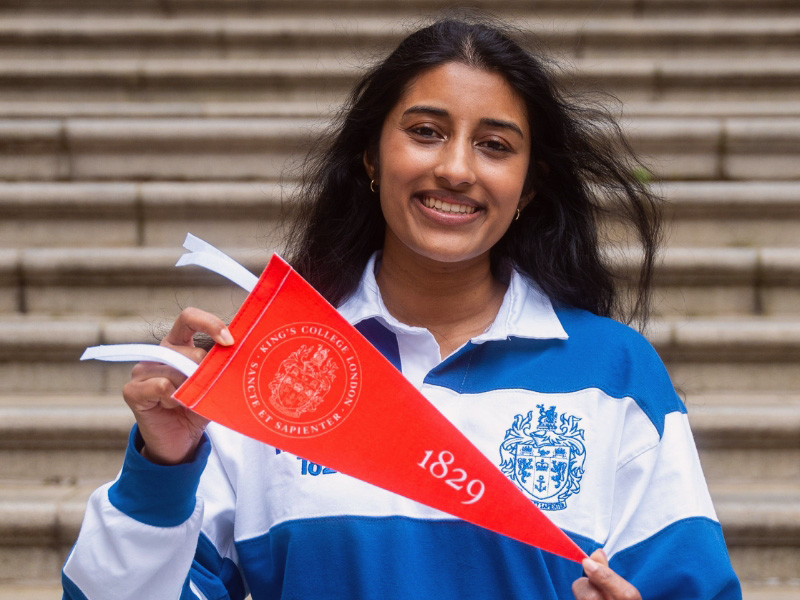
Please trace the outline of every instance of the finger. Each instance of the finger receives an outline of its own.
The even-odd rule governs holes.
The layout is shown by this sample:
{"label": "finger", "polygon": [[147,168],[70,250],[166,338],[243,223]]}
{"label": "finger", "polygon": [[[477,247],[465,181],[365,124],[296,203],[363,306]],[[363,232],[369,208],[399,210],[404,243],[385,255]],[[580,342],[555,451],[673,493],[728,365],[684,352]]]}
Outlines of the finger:
{"label": "finger", "polygon": [[605,600],[601,592],[596,587],[592,585],[586,577],[581,577],[572,584],[572,591],[576,600]]}
{"label": "finger", "polygon": [[216,316],[200,309],[190,307],[183,310],[178,317],[168,335],[164,338],[164,342],[176,346],[193,346],[193,336],[197,333],[206,333],[217,343],[226,346],[233,344],[233,338],[223,321]]}
{"label": "finger", "polygon": [[603,593],[604,597],[610,600],[641,600],[641,597],[636,588],[608,567],[595,561],[591,557],[583,560],[583,564],[584,571],[590,583]]}
{"label": "finger", "polygon": [[131,373],[131,382],[142,382],[150,379],[161,378],[169,379],[176,388],[180,386],[187,378],[184,374],[170,366],[157,363],[152,363],[142,362],[134,366]]}
{"label": "finger", "polygon": [[207,353],[207,350],[199,347],[182,345],[174,345],[163,339],[160,345],[171,349],[191,359],[193,362],[200,363]]}
{"label": "finger", "polygon": [[156,406],[160,405],[166,408],[172,408],[179,405],[172,397],[178,386],[175,385],[169,378],[163,377],[158,377],[140,381],[130,381],[123,388],[123,397],[125,401],[134,412],[137,413],[150,410]]}

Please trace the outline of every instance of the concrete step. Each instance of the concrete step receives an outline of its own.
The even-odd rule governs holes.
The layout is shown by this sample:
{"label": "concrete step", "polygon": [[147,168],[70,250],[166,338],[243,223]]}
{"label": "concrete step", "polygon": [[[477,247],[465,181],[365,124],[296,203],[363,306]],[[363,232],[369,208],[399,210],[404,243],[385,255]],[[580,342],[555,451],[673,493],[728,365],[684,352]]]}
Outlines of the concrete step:
{"label": "concrete step", "polygon": [[751,486],[755,489],[782,481],[800,482],[800,396],[795,395],[779,404],[769,404],[761,402],[758,394],[753,394],[748,405],[740,406],[688,407],[690,420],[708,483],[718,490],[728,490],[736,486]]}
{"label": "concrete step", "polygon": [[[795,389],[800,385],[800,320],[794,318],[742,317],[736,318],[695,318],[653,321],[647,334],[669,366],[676,388],[687,394],[739,388],[743,391],[764,393]],[[144,313],[144,317],[121,319],[102,317],[71,317],[60,319],[44,316],[8,316],[0,319],[0,329],[5,333],[0,339],[0,394],[32,394],[51,393],[78,394],[115,394],[129,378],[130,365],[77,362],[85,347],[98,344],[138,342],[154,342],[158,331],[166,332],[182,306],[176,301],[174,307]],[[224,317],[232,315],[232,311],[219,313]],[[232,309],[239,305],[231,297]]]}
{"label": "concrete step", "polygon": [[800,315],[800,248],[686,248],[674,247],[665,250],[654,276],[654,314],[666,317],[730,316],[741,315],[780,315],[790,318]]}
{"label": "concrete step", "polygon": [[767,247],[797,247],[800,243],[800,186],[794,182],[777,180],[768,182],[754,181],[731,182],[725,181],[684,182],[674,181],[660,183],[656,189],[665,199],[665,217],[669,224],[666,242],[672,247],[724,246],[748,248]]}
{"label": "concrete step", "polygon": [[[793,28],[798,24],[792,17],[785,15],[766,17],[723,15],[712,17],[671,15],[667,18],[590,18],[580,22],[547,21],[552,27],[550,36],[543,39],[544,47],[555,43],[557,48],[574,53],[575,57],[638,56],[671,57],[734,57],[794,56],[798,50],[796,43],[797,34]],[[537,33],[534,23],[523,22],[523,26]]]}
{"label": "concrete step", "polygon": [[[72,11],[78,14],[95,13],[100,15],[109,13],[138,14],[173,16],[184,14],[278,14],[282,13],[302,14],[323,9],[333,14],[379,14],[416,11],[425,14],[453,6],[448,0],[304,0],[300,2],[289,0],[146,0],[126,1],[122,0],[4,0],[2,9],[15,13],[48,14],[54,11]],[[593,0],[539,0],[536,4],[537,13],[549,16],[562,14],[648,16],[755,14],[761,16],[768,14],[797,15],[800,11],[797,0],[762,0],[756,4],[743,0],[606,0],[600,4]],[[470,6],[503,14],[530,10],[530,3],[525,0],[472,0]]]}
{"label": "concrete step", "polygon": [[786,584],[782,585],[777,580],[771,584],[752,584],[745,582],[743,585],[743,600],[800,600],[800,579],[791,579]]}
{"label": "concrete step", "polygon": [[309,149],[314,132],[319,133],[320,123],[305,119],[184,119],[158,120],[68,120],[62,122],[57,120],[11,121],[0,122],[0,179],[12,180],[115,179],[149,180],[157,179],[250,179],[279,178],[291,160],[295,160]]}
{"label": "concrete step", "polygon": [[712,488],[712,496],[735,570],[743,582],[759,585],[770,582],[795,591],[800,591],[797,567],[800,562],[800,490],[796,479],[792,483],[773,486],[749,487],[743,486],[735,490],[726,491]]}
{"label": "concrete step", "polygon": [[[296,118],[206,119],[185,118],[181,119],[128,119],[0,120],[0,180],[15,181],[38,180],[247,180],[278,179],[295,175],[301,158],[326,127],[324,121]],[[663,179],[800,180],[800,118],[663,118],[628,119],[623,124],[635,149],[643,156],[656,176]]]}
{"label": "concrete step", "polygon": [[[136,342],[155,343],[168,332],[175,317],[182,307],[176,302],[173,310],[149,313],[145,317],[125,320],[91,317],[64,319],[49,317],[0,319],[0,325],[6,328],[5,342],[0,339],[0,394],[19,394],[28,396],[44,394],[87,395],[91,396],[117,394],[130,377],[132,365],[125,363],[101,363],[97,361],[79,362],[79,358],[85,348],[92,345]],[[231,301],[231,312],[218,312],[223,318],[231,316],[240,303]]]}
{"label": "concrete step", "polygon": [[[52,59],[11,58],[0,60],[0,101],[51,102],[55,96],[62,101],[104,102],[126,100],[153,102],[184,102],[188,100],[241,101],[252,102],[300,99],[327,102],[343,98],[361,72],[365,60],[346,60],[323,53],[314,57],[254,58],[159,59],[124,57],[120,58]],[[743,61],[728,58],[590,57],[568,61],[557,75],[562,81],[579,89],[596,89],[600,87],[617,94],[625,101],[703,100],[712,101],[792,101],[799,89],[800,58],[771,59],[752,56]]]}
{"label": "concrete step", "polygon": [[[114,316],[154,314],[183,305],[200,303],[205,309],[226,314],[244,298],[224,278],[199,268],[175,268],[174,264],[183,251],[179,246],[185,234],[173,230],[173,246],[168,248],[50,248],[0,251],[0,314]],[[655,274],[654,314],[664,316],[701,316],[782,315],[788,318],[800,316],[800,248],[672,248],[665,251]],[[260,273],[276,245],[253,243],[258,249],[230,249],[230,253],[255,273]],[[615,262],[619,274],[628,274],[637,267],[633,257],[629,255]]]}
{"label": "concrete step", "polygon": [[[335,112],[340,103],[338,99],[332,98],[328,102],[311,99],[293,98],[289,101],[278,99],[266,99],[262,102],[234,101],[217,101],[211,97],[206,99],[141,102],[134,98],[104,101],[92,101],[43,99],[37,102],[0,100],[0,119],[42,119],[97,118],[111,119],[126,118],[274,118],[298,118],[321,119]],[[756,105],[749,103],[717,103],[718,111],[714,114],[728,114],[727,106],[733,107],[735,114],[752,115],[798,116],[800,111],[794,102],[780,103],[763,102]],[[693,114],[691,106],[698,106],[684,103],[686,109],[681,115]],[[668,107],[674,106],[671,102]]]}
{"label": "concrete step", "polygon": [[[175,268],[174,264],[185,251],[179,246],[185,234],[181,233],[173,248],[126,248],[53,250],[43,249],[21,251],[21,264],[27,263],[30,268],[22,267],[23,285],[22,304],[29,315],[126,315],[157,314],[166,310],[173,311],[183,305],[201,304],[201,308],[227,314],[234,312],[247,294],[220,276],[197,267]],[[271,256],[271,251],[266,249],[251,250],[235,250],[229,253],[257,275],[261,272]],[[32,285],[28,289],[26,281]]]}
{"label": "concrete step", "polygon": [[667,365],[676,388],[683,393],[690,394],[737,388],[750,392],[772,392],[796,388],[800,383],[800,370],[797,365],[800,358],[800,320],[785,318],[708,318],[665,320],[652,323],[648,335]]}
{"label": "concrete step", "polygon": [[13,482],[70,485],[80,483],[93,485],[113,478],[121,467],[124,450],[134,420],[119,391],[116,395],[82,396],[51,395],[47,396],[0,396],[0,411],[3,439],[0,443],[0,481]]}
{"label": "concrete step", "polygon": [[23,484],[3,481],[0,485],[0,582],[7,585],[59,580],[61,568],[77,536],[88,497],[94,486]]}
{"label": "concrete step", "polygon": [[[222,247],[277,247],[279,241],[273,232],[281,213],[289,211],[295,183],[289,179],[280,183],[262,180],[250,182],[224,181],[185,182],[0,182],[0,248],[139,246],[175,247],[184,232],[189,231]],[[670,247],[728,247],[747,248],[770,247],[800,247],[800,181],[669,181],[659,183],[654,190],[665,198],[665,216],[669,224],[666,242]]]}
{"label": "concrete step", "polygon": [[293,182],[278,183],[267,181],[239,182],[208,181],[199,183],[175,182],[107,182],[0,182],[0,248],[51,247],[145,246],[178,247],[183,233],[190,231],[221,246],[232,247],[275,247],[278,241],[270,237],[282,212],[290,210],[284,205],[295,188]]}
{"label": "concrete step", "polygon": [[[65,14],[126,14],[168,16],[198,15],[251,15],[288,14],[293,15],[314,14],[323,9],[333,15],[398,14],[407,14],[412,11],[428,13],[451,6],[446,0],[330,0],[305,0],[301,2],[292,2],[288,0],[199,0],[195,1],[179,0],[136,0],[132,2],[92,0],[6,0],[3,4],[3,9],[16,14],[20,13],[37,15],[58,12]],[[592,0],[543,0],[540,9],[548,14],[579,13],[589,13],[597,8]],[[531,5],[523,0],[510,0],[500,3],[495,0],[477,0],[469,6],[503,12],[515,10],[529,10]],[[639,3],[634,0],[612,0],[602,5],[603,14],[634,14]],[[791,8],[791,3],[786,0],[767,0],[765,7],[784,11]],[[711,8],[719,2],[712,0],[700,0],[699,4],[704,4]],[[647,0],[647,4],[663,9],[657,0]]]}
{"label": "concrete step", "polygon": [[[0,484],[0,581],[7,586],[29,582],[57,580],[61,566],[78,532],[86,500],[91,492],[91,486],[50,486],[15,484]],[[796,584],[796,559],[800,550],[800,490],[788,485],[778,489],[721,493],[714,498],[735,568],[742,580],[753,586],[763,587],[767,582],[772,583],[773,589],[788,588]]]}
{"label": "concrete step", "polygon": [[[218,16],[140,17],[112,15],[75,18],[68,14],[6,16],[0,24],[0,56],[7,58],[84,58],[99,54],[105,57],[186,57],[203,58],[313,56],[324,54],[346,55],[392,49],[407,32],[414,13],[339,19],[328,14],[243,16],[222,18]],[[632,17],[544,18],[535,13],[516,17],[513,24],[523,33],[519,38],[571,57],[637,56],[704,57],[739,57],[751,55],[788,58],[800,56],[796,41],[800,31],[800,20],[782,15],[762,18],[745,17],[637,18]]]}
{"label": "concrete step", "polygon": [[51,600],[62,597],[62,589],[59,581],[48,576],[48,583],[39,579],[35,582],[27,583],[18,583],[6,584],[0,583],[0,600]]}
{"label": "concrete step", "polygon": [[794,407],[800,409],[800,394],[793,390],[785,391],[761,392],[756,391],[719,388],[721,389],[701,392],[694,392],[687,396],[683,396],[684,402],[690,414],[718,409],[728,410],[738,407],[762,406],[767,407]]}
{"label": "concrete step", "polygon": [[[60,101],[49,99],[34,102],[22,101],[0,101],[0,119],[133,118],[299,118],[322,119],[336,111],[340,103],[335,98],[329,102],[295,99],[290,102],[279,100],[255,102],[239,101],[216,101],[212,98],[193,101],[151,102],[138,102],[134,99],[102,102]],[[792,101],[758,101],[712,100],[701,100],[687,100],[626,102],[623,108],[626,117],[722,118],[727,117],[800,117],[800,104]]]}

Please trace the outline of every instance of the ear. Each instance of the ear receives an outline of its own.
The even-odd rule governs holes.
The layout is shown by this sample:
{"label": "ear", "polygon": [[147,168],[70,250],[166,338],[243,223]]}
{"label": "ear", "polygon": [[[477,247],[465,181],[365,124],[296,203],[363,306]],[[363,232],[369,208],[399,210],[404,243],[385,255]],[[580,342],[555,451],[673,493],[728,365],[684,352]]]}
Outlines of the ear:
{"label": "ear", "polygon": [[532,201],[536,194],[536,190],[532,190],[527,193],[521,196],[518,205],[518,210],[522,210]]}
{"label": "ear", "polygon": [[367,150],[365,150],[363,154],[363,163],[366,170],[368,176],[371,180],[374,179],[376,170],[375,166]]}
{"label": "ear", "polygon": [[[536,165],[537,167],[532,185],[537,185],[540,180],[547,177],[550,172],[550,167],[545,161],[536,161]],[[518,208],[522,210],[532,201],[536,194],[536,189],[532,189],[521,196]]]}

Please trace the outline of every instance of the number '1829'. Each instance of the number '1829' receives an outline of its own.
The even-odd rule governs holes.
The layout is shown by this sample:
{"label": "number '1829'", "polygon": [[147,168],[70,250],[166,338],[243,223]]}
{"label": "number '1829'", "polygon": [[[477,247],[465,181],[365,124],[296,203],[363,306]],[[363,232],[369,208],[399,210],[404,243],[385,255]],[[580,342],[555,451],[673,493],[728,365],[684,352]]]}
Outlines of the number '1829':
{"label": "number '1829'", "polygon": [[[485,489],[485,485],[481,480],[473,479],[467,482],[469,478],[467,473],[464,469],[458,468],[454,468],[451,472],[450,467],[455,460],[454,456],[451,452],[444,450],[439,453],[437,459],[433,462],[429,462],[435,452],[431,450],[427,450],[422,461],[416,464],[420,467],[427,470],[432,476],[438,479],[443,479],[446,484],[457,490],[464,490],[470,498],[461,502],[464,504],[472,504],[480,500],[484,493]],[[449,475],[453,476],[446,478]]]}

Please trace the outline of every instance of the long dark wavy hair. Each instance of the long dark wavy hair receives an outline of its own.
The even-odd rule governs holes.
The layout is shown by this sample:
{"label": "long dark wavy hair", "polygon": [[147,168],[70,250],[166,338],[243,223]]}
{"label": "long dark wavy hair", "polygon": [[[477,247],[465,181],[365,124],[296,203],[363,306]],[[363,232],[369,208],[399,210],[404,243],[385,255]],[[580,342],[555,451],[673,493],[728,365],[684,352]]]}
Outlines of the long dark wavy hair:
{"label": "long dark wavy hair", "polygon": [[[286,253],[291,264],[332,304],[339,305],[354,292],[370,255],[383,246],[386,224],[362,162],[365,151],[378,164],[377,150],[383,122],[410,83],[423,71],[452,61],[501,74],[525,102],[531,132],[531,158],[523,193],[535,189],[535,197],[490,252],[494,273],[510,265],[537,283],[556,305],[580,308],[599,315],[646,323],[649,310],[651,275],[660,234],[659,200],[641,179],[641,168],[614,118],[601,104],[580,105],[558,89],[546,60],[523,48],[500,26],[482,19],[444,18],[407,36],[391,54],[361,77],[332,127],[329,138],[306,160],[294,220],[288,232]],[[611,272],[599,242],[599,217],[611,214],[620,219],[635,233],[642,251],[638,269],[628,269],[628,281]],[[632,291],[628,302],[623,301],[627,291]]]}

